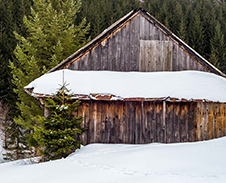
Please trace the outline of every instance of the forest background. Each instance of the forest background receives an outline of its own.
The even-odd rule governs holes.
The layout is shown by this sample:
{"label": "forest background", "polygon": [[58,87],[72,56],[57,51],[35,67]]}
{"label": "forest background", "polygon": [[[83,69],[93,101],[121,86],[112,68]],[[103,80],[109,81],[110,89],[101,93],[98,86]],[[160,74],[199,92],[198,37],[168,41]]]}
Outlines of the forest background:
{"label": "forest background", "polygon": [[[138,7],[142,7],[174,33],[205,58],[226,74],[226,48],[225,44],[226,32],[226,4],[225,0],[145,0],[141,1],[135,0],[82,0],[78,11],[74,20],[73,24],[79,25],[86,17],[85,26],[89,27],[89,31],[85,33],[86,41],[94,38],[109,26],[132,10]],[[6,158],[10,160],[24,158],[29,146],[27,146],[26,139],[27,130],[15,120],[22,112],[18,104],[22,99],[18,95],[18,86],[14,83],[13,75],[15,71],[10,67],[10,63],[17,63],[18,58],[16,55],[15,49],[19,42],[19,40],[15,33],[25,38],[31,35],[24,21],[24,15],[28,16],[32,13],[31,8],[37,0],[0,0],[0,102],[4,111],[6,111],[3,123],[5,140],[4,148],[9,151]],[[72,52],[59,59],[58,63],[65,59],[86,43],[84,42],[73,49]],[[45,66],[44,62],[41,66]]]}

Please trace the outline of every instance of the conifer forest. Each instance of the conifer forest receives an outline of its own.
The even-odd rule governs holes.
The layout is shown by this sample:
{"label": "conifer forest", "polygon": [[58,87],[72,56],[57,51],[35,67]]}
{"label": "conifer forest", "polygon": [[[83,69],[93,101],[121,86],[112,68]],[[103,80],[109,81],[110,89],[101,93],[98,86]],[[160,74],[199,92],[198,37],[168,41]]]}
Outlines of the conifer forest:
{"label": "conifer forest", "polygon": [[6,111],[4,120],[0,121],[4,134],[4,148],[8,151],[5,155],[5,159],[12,160],[28,157],[33,153],[33,148],[39,143],[32,135],[37,125],[38,117],[43,115],[43,111],[38,101],[23,91],[23,87],[36,78],[45,73],[68,57],[102,32],[116,21],[121,18],[129,12],[139,7],[143,7],[147,11],[176,35],[223,72],[226,73],[226,0],[115,0],[0,0],[0,103],[2,107],[0,110]]}

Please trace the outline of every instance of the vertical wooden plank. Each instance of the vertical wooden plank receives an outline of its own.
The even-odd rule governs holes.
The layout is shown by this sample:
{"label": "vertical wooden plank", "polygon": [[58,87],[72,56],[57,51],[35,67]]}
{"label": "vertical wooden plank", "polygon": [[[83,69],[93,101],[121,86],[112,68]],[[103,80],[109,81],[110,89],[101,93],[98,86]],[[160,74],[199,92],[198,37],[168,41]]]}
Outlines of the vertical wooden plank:
{"label": "vertical wooden plank", "polygon": [[140,41],[139,37],[140,27],[140,15],[139,15],[133,19],[130,24],[130,45],[129,43],[131,56],[130,67],[130,71],[138,71],[139,69],[139,57]]}
{"label": "vertical wooden plank", "polygon": [[130,66],[131,66],[130,64],[131,60],[130,45],[130,23],[132,22],[130,22],[125,25],[126,27],[126,34],[125,49],[126,49],[125,52],[125,67],[124,67],[126,71],[130,71]]}
{"label": "vertical wooden plank", "polygon": [[93,70],[100,70],[100,61],[99,57],[100,53],[99,55],[100,50],[99,52],[100,48],[100,46],[96,46],[98,47],[93,48],[92,55],[93,53],[92,57],[93,55],[93,64],[94,62],[93,66]]}
{"label": "vertical wooden plank", "polygon": [[163,139],[162,139],[165,144],[166,142],[166,101],[163,101],[162,116],[162,125],[163,135]]}
{"label": "vertical wooden plank", "polygon": [[[84,70],[90,70],[89,67],[89,55],[87,52],[84,57]],[[82,68],[78,69],[81,70],[82,70]],[[79,68],[75,69],[75,70],[79,70],[77,69]],[[78,62],[78,61],[77,60],[77,62]],[[75,63],[76,63],[76,62],[75,61]]]}
{"label": "vertical wooden plank", "polygon": [[143,52],[144,60],[143,67],[143,71],[148,72],[149,70],[149,57],[150,53],[148,52],[150,52],[149,47],[150,42],[148,40],[143,43],[145,43],[144,48],[144,54]]}
{"label": "vertical wooden plank", "polygon": [[197,105],[197,140],[200,141],[202,140],[202,112],[203,110],[202,109],[203,105],[202,107],[202,102],[198,102]]}
{"label": "vertical wooden plank", "polygon": [[149,105],[147,113],[148,118],[148,122],[150,130],[150,142],[156,142],[156,121],[155,106],[155,102],[148,102],[148,107]]}
{"label": "vertical wooden plank", "polygon": [[166,143],[172,143],[173,141],[173,129],[174,129],[173,125],[174,119],[173,120],[174,107],[174,103],[172,102],[167,102],[166,105]]}
{"label": "vertical wooden plank", "polygon": [[142,40],[146,40],[145,37],[145,31],[144,33],[145,27],[145,18],[143,16],[139,16],[140,18],[140,39]]}
{"label": "vertical wooden plank", "polygon": [[178,71],[178,58],[177,60],[178,52],[178,47],[174,42],[173,47],[173,61],[172,65],[173,67],[173,71]]}
{"label": "vertical wooden plank", "polygon": [[141,121],[142,121],[144,125],[143,126],[143,130],[144,142],[142,143],[150,143],[150,133],[149,128],[150,130],[150,124],[149,126],[147,116],[146,109],[147,111],[147,106],[146,106],[144,101],[141,101],[141,115],[142,113]]}
{"label": "vertical wooden plank", "polygon": [[105,142],[108,143],[110,143],[110,139],[111,125],[111,116],[110,103],[106,102],[106,106],[107,116],[107,120],[105,124],[105,128],[106,138]]}
{"label": "vertical wooden plank", "polygon": [[[83,119],[81,123],[81,128],[84,128],[85,126],[85,113],[84,115],[85,108],[85,104],[84,103],[80,103],[77,113],[78,114],[75,113],[74,115],[75,117],[80,116],[78,117],[83,117]],[[85,145],[84,137],[85,139],[85,133],[84,133],[82,134],[81,134],[79,138],[83,145],[84,143]],[[45,117],[47,117],[46,115]]]}
{"label": "vertical wooden plank", "polygon": [[155,47],[154,48],[155,44],[153,44],[153,41],[149,41],[148,44],[148,51],[146,52],[148,56],[147,65],[147,70],[148,72],[152,72],[155,71],[156,65],[155,67],[154,57],[155,51],[154,53]]}
{"label": "vertical wooden plank", "polygon": [[109,117],[110,125],[109,123],[110,127],[109,138],[110,139],[109,142],[111,143],[115,143],[115,101],[108,102],[109,104]]}
{"label": "vertical wooden plank", "polygon": [[182,51],[180,47],[178,45],[177,47],[177,55],[178,53],[177,57],[177,61],[178,67],[177,65],[178,71],[180,71],[182,70]]}
{"label": "vertical wooden plank", "polygon": [[115,49],[116,55],[116,71],[120,71],[121,65],[122,52],[121,48],[122,42],[122,33],[123,32],[119,31],[115,34],[116,47],[116,51]]}
{"label": "vertical wooden plank", "polygon": [[209,115],[209,103],[205,103],[205,112],[204,127],[204,139],[202,140],[208,140],[209,138],[209,132],[208,134],[209,126],[209,119],[208,121]]}
{"label": "vertical wooden plank", "polygon": [[194,132],[195,126],[194,127],[195,120],[194,122],[195,118],[195,115],[196,103],[192,102],[191,101],[189,107],[189,111],[188,126],[188,140],[189,142],[193,142],[195,141],[194,136]]}
{"label": "vertical wooden plank", "polygon": [[135,108],[135,120],[136,118],[135,123],[135,143],[137,144],[141,143],[141,139],[142,135],[141,130],[141,107],[138,103]]}
{"label": "vertical wooden plank", "polygon": [[175,142],[180,142],[180,103],[175,102],[174,105],[174,138]]}
{"label": "vertical wooden plank", "polygon": [[147,138],[146,143],[151,143],[153,140],[153,134],[151,134],[152,122],[152,117],[153,103],[148,101],[144,101],[144,110],[145,108],[144,113],[145,119],[147,122]]}
{"label": "vertical wooden plank", "polygon": [[216,103],[216,111],[217,109],[216,114],[216,131],[217,137],[216,135],[217,138],[221,137],[221,117],[220,108],[220,104],[218,103]]}
{"label": "vertical wooden plank", "polygon": [[111,36],[108,38],[108,48],[107,52],[108,58],[108,66],[107,70],[113,71],[111,70],[113,70],[112,65],[113,67],[113,61],[112,63],[113,57],[113,52],[115,48],[113,48],[113,44],[114,40],[113,35],[109,35]]}
{"label": "vertical wooden plank", "polygon": [[224,137],[226,134],[226,104],[224,102],[224,114],[225,118],[224,123],[225,128],[224,129]]}
{"label": "vertical wooden plank", "polygon": [[94,100],[93,105],[92,113],[93,119],[92,117],[93,121],[93,138],[92,139],[94,143],[95,143],[97,139],[96,140],[97,132],[97,102],[95,101]]}
{"label": "vertical wooden plank", "polygon": [[202,111],[201,112],[202,116],[201,127],[201,131],[202,135],[201,136],[201,140],[205,140],[206,132],[205,134],[206,122],[206,104],[204,101],[202,104]]}
{"label": "vertical wooden plank", "polygon": [[119,125],[118,123],[119,127],[119,132],[118,136],[119,138],[118,142],[121,143],[123,143],[123,130],[124,132],[123,125],[123,102],[119,101],[118,100],[118,105],[116,109],[117,109],[118,115],[118,119]]}
{"label": "vertical wooden plank", "polygon": [[161,71],[162,69],[161,54],[162,56],[161,49],[161,43],[162,42],[158,41],[156,43],[156,51],[155,49],[156,53],[155,51],[156,59],[156,71]]}
{"label": "vertical wooden plank", "polygon": [[149,39],[149,33],[150,35],[149,31],[150,33],[150,28],[149,23],[150,25],[149,21],[147,21],[144,17],[144,39],[147,40]]}
{"label": "vertical wooden plank", "polygon": [[214,105],[213,103],[209,103],[208,106],[209,106],[208,111],[207,127],[208,133],[208,138],[206,139],[210,140],[208,139],[213,139],[214,137]]}
{"label": "vertical wooden plank", "polygon": [[165,57],[164,55],[165,60],[164,71],[171,71],[172,69],[172,42],[170,41],[165,41],[164,45],[165,47]]}
{"label": "vertical wooden plank", "polygon": [[154,25],[150,23],[149,24],[149,38],[147,39],[151,40],[154,40]]}
{"label": "vertical wooden plank", "polygon": [[134,107],[136,104],[136,102],[131,102],[133,101],[129,102],[129,122],[128,120],[129,124],[129,142],[130,144],[134,144]]}
{"label": "vertical wooden plank", "polygon": [[106,39],[102,41],[101,44],[101,48],[102,58],[102,62],[101,66],[102,66],[101,70],[107,70],[108,68],[108,40]]}
{"label": "vertical wooden plank", "polygon": [[156,138],[157,142],[164,142],[164,133],[162,123],[162,113],[163,105],[162,107],[163,103],[161,102],[156,102],[155,105],[156,121],[156,130],[157,130],[156,134]]}
{"label": "vertical wooden plank", "polygon": [[126,29],[124,25],[121,30],[121,43],[122,41],[121,48],[121,55],[120,59],[121,57],[120,67],[120,71],[125,71],[125,53],[126,49],[125,51],[126,48],[124,42],[125,44],[126,38]]}
{"label": "vertical wooden plank", "polygon": [[225,122],[224,124],[225,120],[225,117],[224,104],[220,103],[219,105],[220,115],[220,137],[223,137],[224,136]]}
{"label": "vertical wooden plank", "polygon": [[106,109],[106,105],[103,101],[101,104],[101,142],[104,143],[105,143],[106,134],[105,131],[105,127],[107,118]]}
{"label": "vertical wooden plank", "polygon": [[89,117],[88,128],[89,126],[88,130],[89,128],[88,133],[88,144],[95,142],[94,141],[93,137],[94,131],[93,116],[93,102],[91,99],[89,107]]}
{"label": "vertical wooden plank", "polygon": [[154,40],[160,40],[159,35],[159,30],[155,25],[153,29],[154,35]]}
{"label": "vertical wooden plank", "polygon": [[101,116],[102,102],[100,101],[95,102],[97,103],[97,108],[96,123],[96,138],[95,142],[98,143],[102,143],[101,135],[102,125],[101,127],[102,123],[102,114]]}
{"label": "vertical wooden plank", "polygon": [[122,135],[123,133],[122,138],[122,143],[127,143],[126,137],[127,133],[127,118],[128,120],[127,115],[127,102],[123,102],[123,130]]}
{"label": "vertical wooden plank", "polygon": [[161,52],[160,61],[161,65],[160,70],[163,71],[165,70],[165,51],[166,53],[165,46],[165,41],[164,41],[160,39],[159,43],[160,41],[160,54]]}
{"label": "vertical wooden plank", "polygon": [[145,66],[145,56],[146,52],[145,54],[146,50],[146,45],[144,40],[140,40],[140,54],[139,59],[140,57],[139,62],[139,71],[143,72],[146,71]]}
{"label": "vertical wooden plank", "polygon": [[180,113],[181,118],[180,125],[180,133],[181,131],[180,136],[181,136],[180,139],[181,142],[187,142],[188,140],[187,133],[188,135],[188,103],[186,102],[181,102]]}
{"label": "vertical wooden plank", "polygon": [[217,131],[218,127],[218,122],[217,124],[218,116],[218,110],[217,103],[214,103],[214,138],[217,138],[218,136],[218,129]]}

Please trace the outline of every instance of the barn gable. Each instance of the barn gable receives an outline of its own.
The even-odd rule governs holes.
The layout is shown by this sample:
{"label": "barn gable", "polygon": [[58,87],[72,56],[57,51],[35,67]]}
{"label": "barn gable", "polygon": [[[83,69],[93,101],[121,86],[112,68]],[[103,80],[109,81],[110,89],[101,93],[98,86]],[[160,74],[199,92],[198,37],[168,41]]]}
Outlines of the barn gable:
{"label": "barn gable", "polygon": [[50,71],[50,72],[66,68],[73,70],[99,70],[122,71],[139,71],[143,72],[166,71],[196,70],[215,73],[222,76],[226,76],[196,52],[171,32],[142,8],[139,8],[132,11],[107,29],[101,34]]}

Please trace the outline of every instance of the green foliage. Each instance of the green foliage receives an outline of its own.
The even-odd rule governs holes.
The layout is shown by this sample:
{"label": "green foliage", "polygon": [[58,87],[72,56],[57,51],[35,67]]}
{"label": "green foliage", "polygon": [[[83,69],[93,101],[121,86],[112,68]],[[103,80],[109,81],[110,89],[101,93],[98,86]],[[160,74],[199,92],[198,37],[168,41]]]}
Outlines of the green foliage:
{"label": "green foliage", "polygon": [[6,115],[2,123],[4,135],[4,147],[7,153],[4,155],[4,159],[9,160],[14,160],[22,158],[26,158],[30,152],[25,141],[25,136],[26,132],[22,129],[20,125],[16,124],[13,120],[14,116],[18,115],[18,111],[16,108],[17,95],[13,91],[14,86],[12,82],[12,77],[11,70],[9,67],[9,60],[14,60],[14,56],[13,51],[16,46],[16,40],[13,31],[17,30],[17,32],[26,36],[26,30],[23,23],[23,17],[26,13],[27,16],[30,13],[29,8],[30,8],[31,0],[19,0],[15,1],[11,0],[0,0],[0,71],[0,101],[3,105],[3,110]]}
{"label": "green foliage", "polygon": [[221,68],[222,66],[222,70],[226,71],[226,49],[225,45],[224,36],[221,30],[221,26],[219,22],[217,22],[214,32],[214,34],[212,38],[210,39],[211,47],[211,52],[210,61],[215,65]]}
{"label": "green foliage", "polygon": [[39,126],[35,127],[34,138],[39,144],[42,147],[41,152],[43,155],[44,160],[50,160],[57,159],[68,156],[69,154],[73,152],[80,147],[81,142],[79,140],[79,136],[85,129],[81,127],[82,117],[75,117],[75,113],[78,109],[80,102],[80,100],[72,101],[71,96],[67,94],[66,84],[64,84],[57,93],[51,98],[47,98],[45,101],[45,106],[49,113],[48,117],[39,117]]}
{"label": "green foliage", "polygon": [[24,92],[23,87],[36,78],[45,73],[53,67],[69,56],[82,46],[88,41],[86,37],[89,28],[84,17],[76,26],[74,23],[78,12],[81,5],[81,1],[69,0],[59,0],[55,1],[47,0],[34,0],[34,4],[31,10],[31,16],[25,16],[23,20],[24,24],[29,35],[26,37],[15,32],[15,35],[18,43],[14,52],[16,60],[10,63],[10,67],[12,71],[13,78],[12,81],[15,86],[14,91],[18,96],[17,106],[21,114],[13,120],[27,129],[32,129],[37,120],[37,116],[43,113],[38,101]]}

